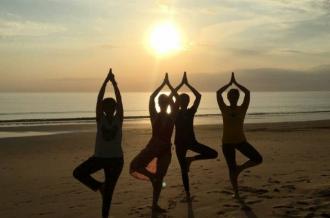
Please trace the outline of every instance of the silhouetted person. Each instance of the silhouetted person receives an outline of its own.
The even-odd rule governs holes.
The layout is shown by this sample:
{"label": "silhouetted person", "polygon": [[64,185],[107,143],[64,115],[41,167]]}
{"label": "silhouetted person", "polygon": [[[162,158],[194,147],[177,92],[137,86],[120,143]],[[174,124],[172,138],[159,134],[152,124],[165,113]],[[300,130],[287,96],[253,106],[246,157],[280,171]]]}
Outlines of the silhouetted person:
{"label": "silhouetted person", "polygon": [[[102,196],[102,214],[103,218],[108,217],[110,209],[113,192],[117,181],[121,173],[123,166],[123,154],[121,145],[122,141],[123,107],[120,92],[111,69],[110,69],[109,73],[104,82],[99,92],[97,100],[96,111],[97,131],[95,145],[95,151],[94,155],[77,167],[73,172],[75,178],[94,191],[99,191]],[[111,82],[114,88],[116,99],[108,98],[103,99],[106,87],[106,86],[109,81]],[[104,170],[105,178],[104,182],[97,181],[90,175],[102,169]]]}
{"label": "silhouetted person", "polygon": [[[153,187],[153,192],[152,213],[161,213],[167,211],[159,207],[158,202],[162,186],[163,179],[166,173],[171,160],[171,138],[174,126],[175,119],[178,109],[178,103],[173,101],[173,96],[178,99],[177,93],[168,80],[168,76],[167,73],[161,86],[156,89],[150,97],[149,106],[149,110],[152,127],[152,136],[145,149],[144,149],[131,161],[130,170],[131,175],[139,179],[150,180]],[[158,99],[158,103],[160,108],[160,112],[157,112],[155,106],[155,98],[166,84],[169,87],[171,91],[170,95],[161,94]],[[167,113],[167,109],[169,106],[171,110],[171,113]]]}
{"label": "silhouetted person", "polygon": [[[241,172],[246,169],[262,163],[262,157],[256,149],[252,145],[248,143],[244,133],[243,126],[246,113],[249,106],[250,98],[250,92],[248,89],[236,82],[234,75],[234,73],[232,73],[231,81],[226,85],[217,91],[217,99],[219,107],[222,113],[223,121],[223,126],[222,149],[228,165],[229,171],[230,180],[234,190],[234,197],[239,199],[238,186],[238,177]],[[238,89],[230,89],[227,94],[230,105],[228,106],[225,104],[223,99],[222,94],[232,84],[236,85],[244,94],[244,99],[241,105],[237,105],[240,93]],[[235,150],[237,149],[244,155],[250,159],[240,166],[236,164]]]}
{"label": "silhouetted person", "polygon": [[[175,89],[179,90],[184,84],[192,91],[195,96],[195,100],[192,106],[189,109],[188,107],[190,99],[189,95],[185,93],[179,95],[179,110],[176,119],[175,125],[176,129],[175,140],[175,144],[177,157],[181,168],[182,179],[185,190],[187,196],[187,200],[190,200],[189,178],[188,175],[190,165],[193,161],[207,159],[213,159],[217,157],[218,153],[214,150],[205,145],[198,142],[195,137],[194,130],[194,117],[200,103],[201,98],[201,94],[193,87],[188,83],[186,72],[185,71],[181,84]],[[191,157],[186,157],[188,149],[199,154]]]}

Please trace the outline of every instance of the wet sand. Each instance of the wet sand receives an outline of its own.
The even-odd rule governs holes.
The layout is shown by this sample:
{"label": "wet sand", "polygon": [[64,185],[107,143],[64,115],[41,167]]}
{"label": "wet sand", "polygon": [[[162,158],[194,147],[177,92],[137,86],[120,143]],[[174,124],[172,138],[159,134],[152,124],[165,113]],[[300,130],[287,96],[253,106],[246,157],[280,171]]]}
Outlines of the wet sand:
{"label": "wet sand", "polygon": [[[184,195],[180,172],[174,150],[171,164],[165,179],[167,186],[163,189],[161,194],[160,205],[168,210],[167,214],[158,217],[243,217],[251,218],[284,217],[330,217],[330,121],[314,121],[310,122],[255,124],[246,124],[246,134],[249,142],[255,146],[263,156],[264,161],[261,165],[242,173],[239,179],[241,186],[241,195],[246,203],[251,209],[245,211],[238,202],[231,198],[232,191],[228,178],[228,171],[220,148],[221,130],[221,125],[203,125],[195,127],[197,139],[220,152],[218,160],[195,161],[191,166],[190,175],[191,192],[194,197],[190,205],[183,201]],[[20,137],[0,138],[0,217],[89,217],[100,217],[100,195],[91,191],[72,178],[72,169],[93,154],[94,145],[95,129],[94,124],[78,124],[76,125],[56,125],[0,127],[0,133],[12,132],[16,134],[22,132],[54,132],[59,134],[39,135],[35,134],[30,136],[24,135]],[[151,217],[150,208],[152,196],[151,183],[136,180],[128,174],[128,167],[131,160],[146,144],[151,134],[150,125],[130,125],[126,124],[124,132],[123,148],[125,155],[125,165],[114,194],[111,212],[111,217]],[[238,162],[244,161],[244,157],[238,155]],[[102,179],[102,173],[96,173],[96,177]]]}

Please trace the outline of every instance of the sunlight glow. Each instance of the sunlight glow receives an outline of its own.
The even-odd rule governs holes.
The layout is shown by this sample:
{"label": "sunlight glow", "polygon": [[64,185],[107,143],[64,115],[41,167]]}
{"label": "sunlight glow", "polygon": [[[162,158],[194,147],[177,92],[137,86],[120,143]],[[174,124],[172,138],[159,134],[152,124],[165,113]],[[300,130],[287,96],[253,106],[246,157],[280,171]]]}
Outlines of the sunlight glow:
{"label": "sunlight glow", "polygon": [[155,54],[161,55],[170,53],[175,52],[180,50],[182,46],[180,33],[179,32],[177,28],[173,23],[169,22],[164,22],[166,23],[157,24],[159,25],[155,26],[151,32],[150,37],[150,47],[157,53]]}

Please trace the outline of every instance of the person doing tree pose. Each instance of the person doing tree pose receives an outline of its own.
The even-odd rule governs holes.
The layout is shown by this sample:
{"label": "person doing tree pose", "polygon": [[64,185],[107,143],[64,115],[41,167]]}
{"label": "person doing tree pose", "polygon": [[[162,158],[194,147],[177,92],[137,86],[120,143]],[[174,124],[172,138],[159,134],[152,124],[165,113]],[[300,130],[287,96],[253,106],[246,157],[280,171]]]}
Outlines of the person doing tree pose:
{"label": "person doing tree pose", "polygon": [[[184,84],[192,91],[195,96],[194,104],[189,108],[190,98],[188,94],[184,93],[179,95],[179,110],[177,114],[175,125],[176,130],[175,139],[175,145],[177,157],[180,165],[183,184],[187,196],[187,200],[190,200],[190,192],[188,172],[189,172],[190,165],[193,161],[200,160],[209,159],[213,159],[217,157],[218,153],[214,150],[205,145],[199,143],[196,139],[194,131],[194,117],[196,113],[200,103],[201,95],[188,81],[186,71],[184,73],[182,81],[176,89],[179,90]],[[186,156],[188,149],[199,154],[189,157]]]}
{"label": "person doing tree pose", "polygon": [[[257,165],[262,163],[262,157],[259,153],[247,140],[245,136],[243,127],[245,116],[249,106],[250,100],[250,91],[246,88],[237,82],[233,72],[231,79],[229,83],[221,88],[217,92],[217,101],[222,114],[223,119],[223,123],[222,150],[226,160],[229,170],[229,174],[231,183],[233,187],[234,193],[235,198],[239,199],[238,186],[238,177],[241,172],[246,169]],[[242,105],[237,105],[240,94],[239,90],[234,88],[230,89],[227,94],[229,105],[226,105],[222,96],[222,95],[232,84],[236,85],[244,94],[244,99]],[[240,151],[244,155],[249,158],[246,162],[237,166],[235,154],[236,150]]]}
{"label": "person doing tree pose", "polygon": [[[130,174],[138,179],[147,180],[151,181],[153,188],[153,192],[152,213],[162,213],[167,211],[159,207],[158,202],[164,177],[165,177],[168,167],[171,161],[171,138],[178,109],[178,98],[177,91],[172,86],[169,81],[167,72],[164,81],[152,94],[149,101],[149,110],[152,129],[152,136],[146,147],[133,159],[130,165]],[[155,105],[155,99],[165,85],[167,85],[171,91],[170,95],[160,94],[158,98],[158,104],[160,108],[160,112],[157,112]],[[168,107],[170,107],[170,113],[167,112]],[[173,96],[175,97],[176,101],[173,101]]]}
{"label": "person doing tree pose", "polygon": [[[94,155],[74,169],[73,174],[74,177],[93,191],[100,191],[102,198],[102,217],[107,218],[109,215],[112,197],[117,181],[121,173],[123,166],[123,154],[121,145],[122,141],[123,106],[120,92],[111,69],[102,86],[98,95],[96,107],[96,115],[97,129]],[[116,99],[108,98],[103,99],[104,97],[106,86],[109,81],[111,82],[114,88]],[[104,170],[105,177],[105,181],[103,182],[98,181],[90,175],[102,169]]]}

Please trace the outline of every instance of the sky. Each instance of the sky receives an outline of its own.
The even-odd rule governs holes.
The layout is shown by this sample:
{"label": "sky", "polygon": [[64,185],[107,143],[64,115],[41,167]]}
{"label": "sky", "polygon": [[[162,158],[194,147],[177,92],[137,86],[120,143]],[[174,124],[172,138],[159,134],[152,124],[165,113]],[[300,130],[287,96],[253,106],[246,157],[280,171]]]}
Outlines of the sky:
{"label": "sky", "polygon": [[[213,91],[217,88],[216,80],[221,87],[232,70],[242,75],[243,82],[247,82],[254,90],[266,90],[274,75],[276,84],[271,89],[276,91],[284,89],[282,82],[294,77],[293,86],[284,88],[290,90],[303,90],[326,89],[325,81],[330,81],[330,0],[179,0],[141,0],[135,1],[80,0],[0,0],[0,91],[97,91],[110,66],[113,68],[118,82],[124,91],[146,91],[156,87],[161,81],[165,72],[169,72],[171,81],[175,83],[179,81],[183,71],[187,71],[199,89]],[[148,44],[148,38],[153,27],[164,21],[171,21],[177,26],[182,36],[183,47],[180,51],[160,57],[153,52]],[[306,88],[306,84],[311,86]]]}

